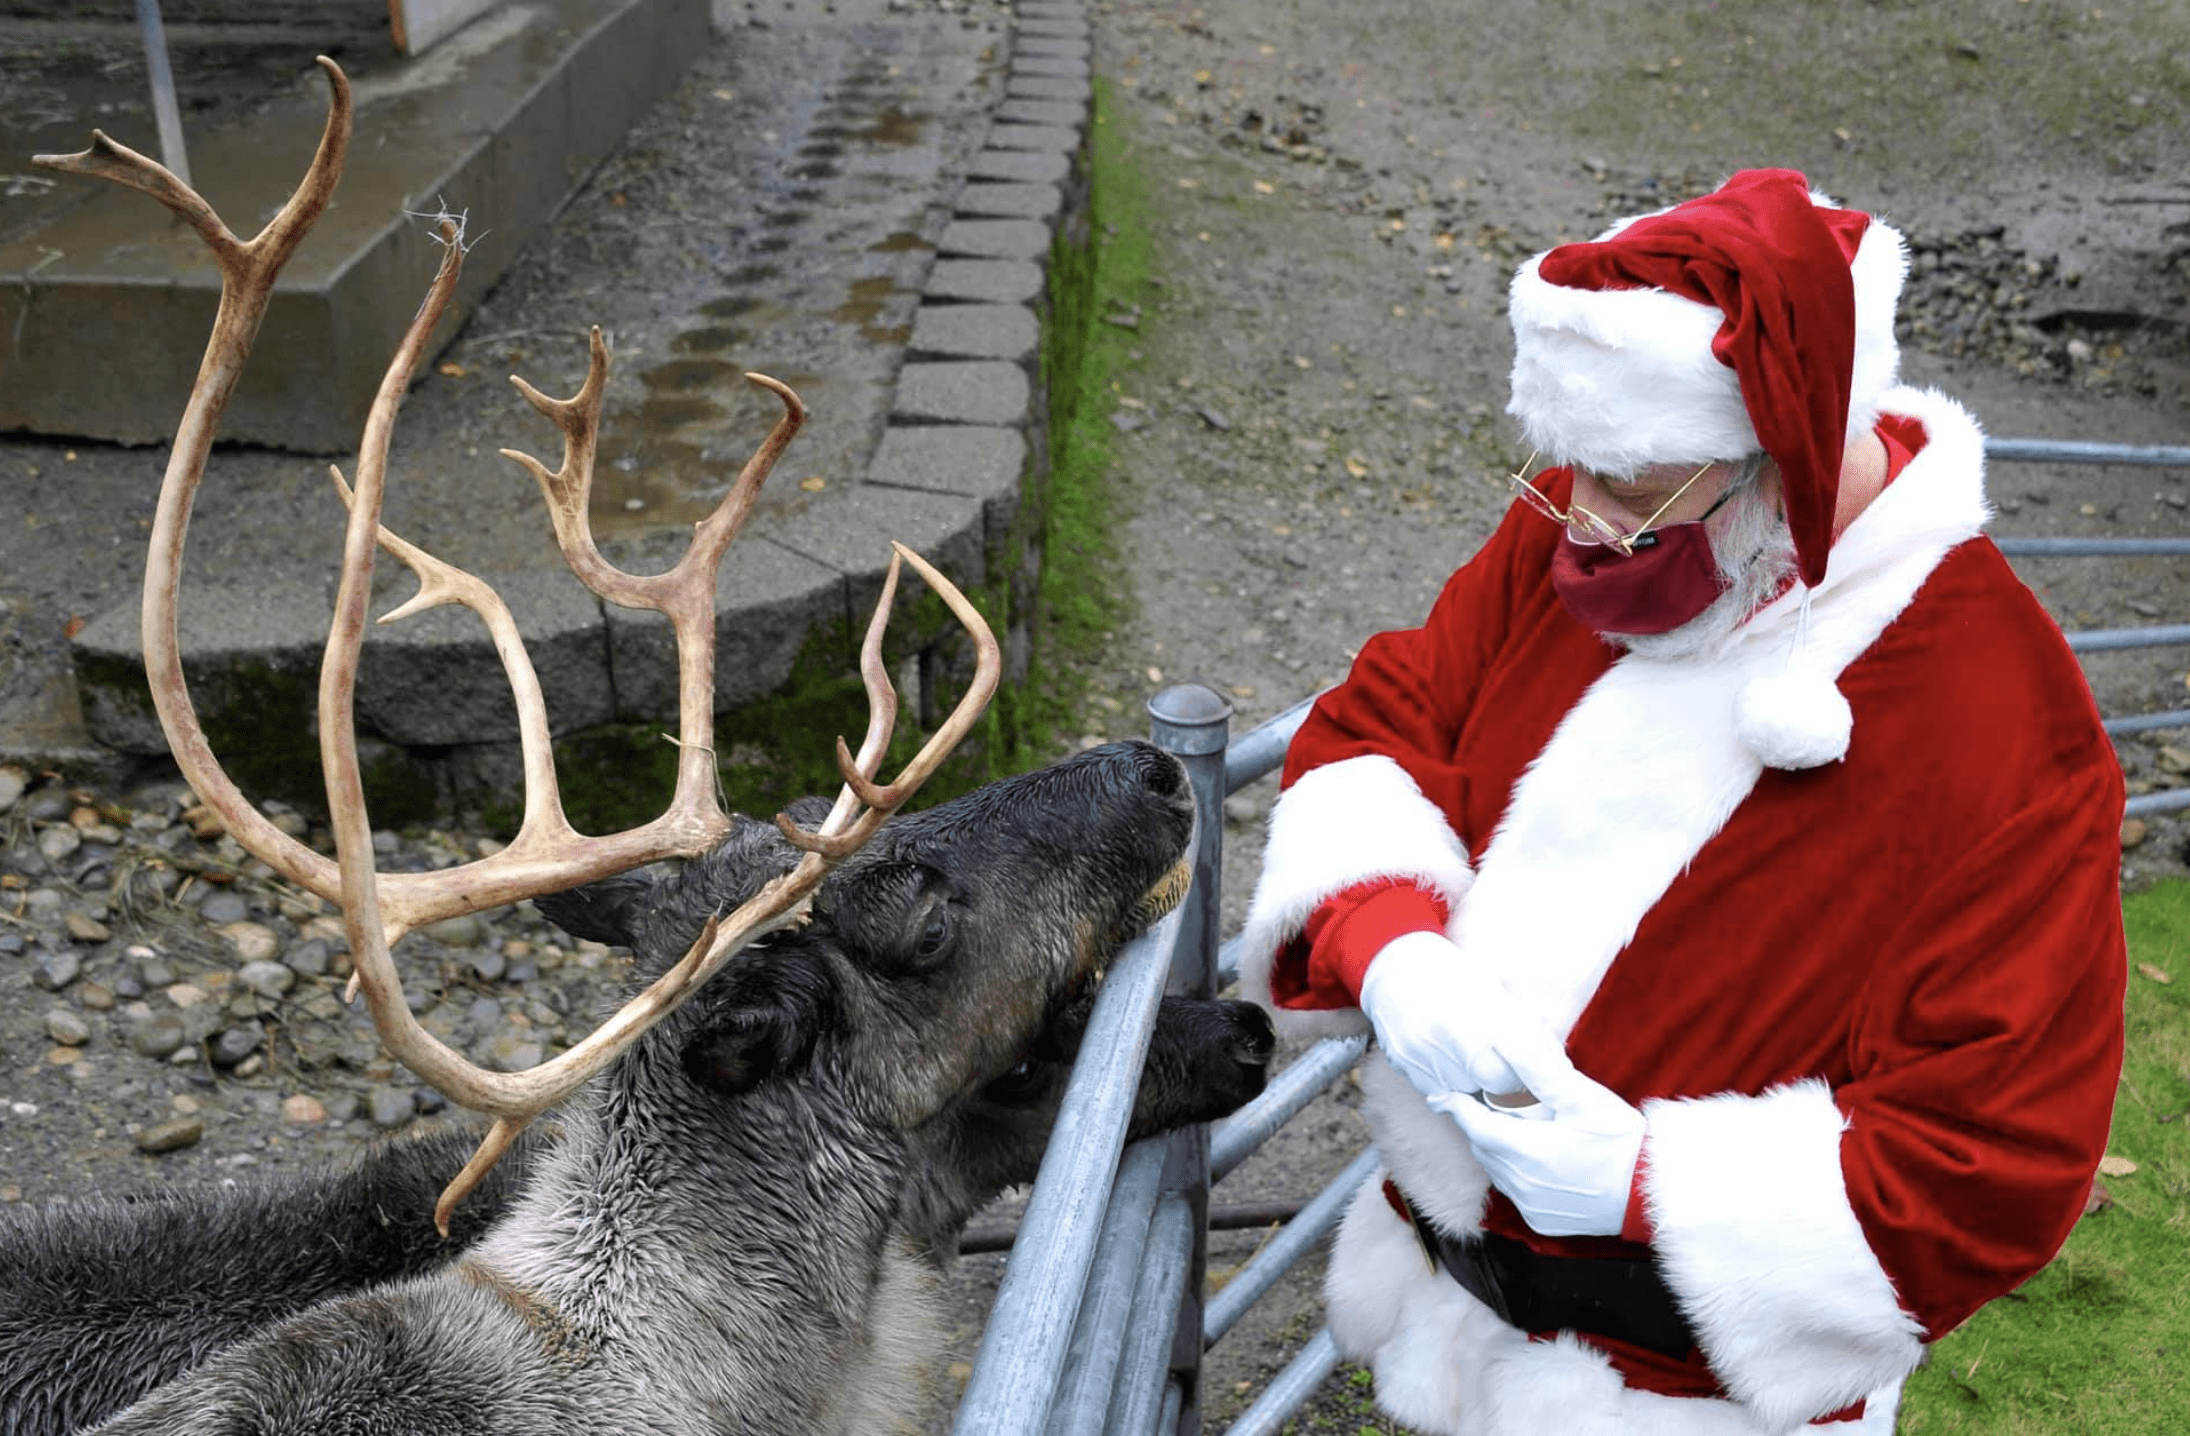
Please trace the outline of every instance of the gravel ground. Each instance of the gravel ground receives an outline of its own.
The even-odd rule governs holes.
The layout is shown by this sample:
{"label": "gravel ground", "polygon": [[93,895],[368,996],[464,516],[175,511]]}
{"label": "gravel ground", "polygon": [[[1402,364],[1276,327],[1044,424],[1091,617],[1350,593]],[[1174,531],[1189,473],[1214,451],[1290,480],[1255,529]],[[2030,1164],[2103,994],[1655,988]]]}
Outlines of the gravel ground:
{"label": "gravel ground", "polygon": [[[1504,418],[1504,280],[1520,257],[1621,214],[1697,191],[1744,163],[1794,163],[1850,202],[1883,209],[1911,237],[1916,266],[1904,305],[1905,373],[1965,398],[1992,433],[2184,443],[2190,194],[2175,170],[2190,128],[2167,37],[2183,32],[2180,4],[1845,6],[1808,3],[1720,18],[1708,7],[1630,7],[1599,18],[1574,5],[1110,0],[1095,6],[1095,66],[1149,202],[1155,280],[1131,319],[1141,343],[1115,412],[1124,568],[1139,602],[1098,663],[1086,737],[1144,732],[1141,704],[1157,686],[1195,678],[1231,698],[1244,728],[1337,680],[1367,633],[1413,622],[1503,507],[1496,475],[1517,459]],[[337,923],[214,831],[170,773],[94,792],[47,775],[0,767],[0,1202],[228,1178],[342,1152],[436,1110],[438,1099],[384,1061],[362,1017],[337,1001],[347,959]],[[412,936],[397,953],[424,1022],[488,1063],[522,1065],[583,1029],[618,974],[614,954],[563,938],[523,904]],[[2013,466],[1993,481],[2005,534],[2190,533],[2190,472]],[[2066,627],[2129,626],[2190,615],[2180,563],[2055,560],[2024,571]],[[1316,1328],[1316,1266],[1307,1264],[1212,1355],[1207,1392],[1212,1430]],[[1218,1191],[1220,1202],[1310,1195],[1360,1144],[1344,1084]],[[2181,649],[2112,655],[2089,669],[2109,713],[2185,706]],[[2125,882],[2184,875],[2183,829],[2164,817],[2125,831]],[[381,834],[387,869],[435,868],[476,854],[482,834],[455,829]],[[1224,897],[1235,917],[1250,886],[1267,782],[1234,800]],[[1344,1372],[1325,1386],[1302,1429],[1388,1431]],[[2190,740],[2171,732],[2123,744],[2133,792],[2190,768]],[[958,1356],[969,1352],[997,1259],[960,1262]],[[1218,1236],[1211,1266],[1227,1274],[1264,1236]],[[326,847],[303,813],[277,819]]]}

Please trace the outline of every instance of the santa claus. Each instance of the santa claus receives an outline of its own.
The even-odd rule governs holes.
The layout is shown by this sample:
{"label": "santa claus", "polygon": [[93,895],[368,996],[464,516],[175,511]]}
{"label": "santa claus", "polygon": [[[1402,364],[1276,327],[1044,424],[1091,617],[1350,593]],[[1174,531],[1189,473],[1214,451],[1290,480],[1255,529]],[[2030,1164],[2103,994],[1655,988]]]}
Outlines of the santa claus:
{"label": "santa claus", "polygon": [[1900,1384],[1932,1341],[2048,1262],[2076,1219],[2105,1141],[2120,1064],[2125,958],[2117,883],[2123,780],[2078,667],[2055,626],[1986,538],[1982,435],[1969,413],[1940,393],[1898,386],[1893,320],[1907,253],[1892,227],[1826,200],[1793,171],[1750,171],[1711,194],[1531,258],[1512,281],[1512,413],[1548,468],[1514,476],[1522,500],[1444,590],[1423,628],[1375,636],[1293,740],[1245,935],[1242,983],[1295,1032],[1374,1032],[1363,1103],[1384,1168],[1353,1200],[1330,1261],[1329,1322],[1343,1352],[1373,1368],[1379,1402],[1403,1423],[1433,1434],[1891,1432]]}

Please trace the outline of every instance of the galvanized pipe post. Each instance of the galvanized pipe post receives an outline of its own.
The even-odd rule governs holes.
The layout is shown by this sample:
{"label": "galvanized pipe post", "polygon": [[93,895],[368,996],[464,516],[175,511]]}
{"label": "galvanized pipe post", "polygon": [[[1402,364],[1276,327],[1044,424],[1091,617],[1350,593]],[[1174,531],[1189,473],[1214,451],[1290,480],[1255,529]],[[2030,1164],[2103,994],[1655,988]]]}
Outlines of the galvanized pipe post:
{"label": "galvanized pipe post", "polygon": [[[1227,792],[1225,759],[1232,708],[1222,697],[1202,685],[1184,684],[1162,690],[1149,701],[1152,742],[1182,760],[1194,794],[1197,815],[1192,887],[1173,959],[1170,990],[1205,999],[1214,995],[1222,916],[1220,883],[1223,805]],[[1177,1193],[1186,1205],[1192,1237],[1171,1347],[1170,1370],[1181,1394],[1176,1430],[1179,1436],[1198,1436],[1200,1428],[1199,1377],[1201,1365],[1209,1176],[1208,1129],[1197,1126],[1173,1135],[1166,1163],[1164,1191]]]}

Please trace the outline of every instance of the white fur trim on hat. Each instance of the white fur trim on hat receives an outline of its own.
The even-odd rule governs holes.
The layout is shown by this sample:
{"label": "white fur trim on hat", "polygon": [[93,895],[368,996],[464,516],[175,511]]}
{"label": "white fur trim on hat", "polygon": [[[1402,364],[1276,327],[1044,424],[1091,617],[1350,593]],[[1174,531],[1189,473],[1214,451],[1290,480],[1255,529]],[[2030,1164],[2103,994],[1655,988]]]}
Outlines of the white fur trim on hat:
{"label": "white fur trim on hat", "polygon": [[[1508,309],[1516,343],[1508,412],[1519,420],[1527,444],[1550,458],[1618,477],[1655,463],[1741,457],[1759,448],[1733,369],[1712,354],[1711,344],[1725,318],[1717,308],[1658,289],[1586,290],[1551,284],[1538,273],[1547,251],[1524,262],[1511,284]],[[1865,230],[1851,265],[1857,321],[1847,430],[1856,433],[1876,422],[1881,396],[1897,382],[1898,356],[1893,319],[1909,261],[1901,233],[1874,217]],[[1642,215],[1614,224],[1596,239],[1607,239]],[[1832,200],[1813,189],[1812,202],[1830,208]]]}

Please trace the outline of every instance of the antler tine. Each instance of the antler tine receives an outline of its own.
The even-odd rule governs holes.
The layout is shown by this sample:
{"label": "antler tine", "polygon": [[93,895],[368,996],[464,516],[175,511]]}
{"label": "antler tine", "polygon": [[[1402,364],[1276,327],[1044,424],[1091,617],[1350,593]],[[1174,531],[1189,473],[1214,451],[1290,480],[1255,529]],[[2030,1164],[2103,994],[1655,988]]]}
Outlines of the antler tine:
{"label": "antler tine", "polygon": [[713,783],[712,736],[717,575],[721,556],[737,533],[777,458],[803,424],[806,408],[793,390],[770,377],[748,373],[746,379],[776,395],[785,409],[714,511],[698,525],[685,554],[673,568],[657,575],[634,575],[608,562],[599,551],[591,526],[589,504],[609,352],[598,326],[591,331],[588,375],[577,394],[566,400],[554,399],[513,375],[518,390],[564,433],[564,455],[560,467],[552,472],[533,456],[511,448],[500,451],[532,475],[547,503],[557,542],[574,573],[598,596],[622,606],[660,611],[670,620],[679,653],[679,765],[669,812],[662,821],[678,826],[714,828],[722,821]]}
{"label": "antler tine", "polygon": [[[893,553],[911,565],[945,601],[975,644],[976,671],[961,702],[892,783],[879,787],[871,781],[888,734],[871,724],[868,743],[855,762],[842,739],[838,739],[839,762],[848,789],[820,830],[809,833],[779,818],[779,825],[794,844],[811,854],[840,859],[865,842],[887,817],[902,807],[970,731],[995,691],[1001,672],[1000,648],[983,618],[961,591],[916,552],[893,540]],[[880,655],[880,626],[871,624],[862,654],[862,669],[872,698],[878,691],[887,693],[893,709],[895,700]],[[839,830],[833,830],[855,795],[866,808]],[[894,558],[886,595],[894,585],[896,563]]]}
{"label": "antler tine", "polygon": [[198,374],[180,420],[162,482],[148,552],[141,621],[148,685],[178,767],[200,799],[214,810],[232,835],[273,869],[324,898],[340,891],[336,864],[278,829],[231,782],[213,754],[190,699],[181,663],[176,614],[183,551],[190,514],[217,426],[260,326],[279,271],[328,204],[345,161],[353,116],[348,80],[329,58],[320,57],[330,88],[330,110],[313,162],[291,197],[254,239],[240,242],[197,193],[158,163],[95,130],[93,146],[77,155],[34,157],[39,166],[115,182],[146,192],[190,224],[214,256],[223,277],[220,304]]}

